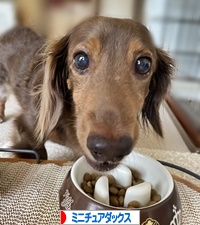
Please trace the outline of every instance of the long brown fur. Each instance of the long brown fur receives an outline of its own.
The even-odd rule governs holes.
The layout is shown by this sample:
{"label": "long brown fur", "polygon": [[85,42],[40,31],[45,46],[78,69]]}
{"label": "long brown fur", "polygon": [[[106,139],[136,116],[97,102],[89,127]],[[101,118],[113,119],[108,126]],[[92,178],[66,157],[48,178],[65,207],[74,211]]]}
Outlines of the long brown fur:
{"label": "long brown fur", "polygon": [[[15,123],[21,136],[21,141],[10,147],[23,149],[28,148],[38,150],[42,158],[48,157],[44,146],[45,141],[50,139],[73,149],[76,155],[84,154],[93,167],[104,170],[112,168],[126,155],[130,153],[138,138],[139,118],[141,114],[144,124],[150,123],[159,136],[163,136],[159,115],[159,107],[169,88],[173,67],[173,61],[164,51],[155,47],[148,30],[141,24],[135,21],[127,19],[118,19],[102,17],[94,17],[82,23],[61,39],[47,45],[44,40],[27,28],[15,28],[3,36],[0,40],[0,118],[4,121],[4,103],[10,92],[15,94],[23,110],[22,114],[16,118]],[[139,57],[147,57],[151,64],[149,70],[143,74],[137,73],[136,64]],[[89,59],[88,68],[82,70],[75,65],[75,56],[80,53],[86,53]]]}

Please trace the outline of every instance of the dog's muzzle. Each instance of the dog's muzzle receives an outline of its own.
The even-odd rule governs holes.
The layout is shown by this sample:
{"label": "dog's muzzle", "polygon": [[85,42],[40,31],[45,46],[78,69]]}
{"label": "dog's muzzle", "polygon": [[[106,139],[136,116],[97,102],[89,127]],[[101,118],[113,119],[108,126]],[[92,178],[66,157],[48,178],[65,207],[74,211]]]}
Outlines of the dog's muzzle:
{"label": "dog's muzzle", "polygon": [[122,136],[118,138],[108,138],[101,136],[93,134],[90,134],[87,139],[87,147],[89,150],[94,159],[99,162],[106,164],[107,162],[111,162],[114,163],[118,162],[124,158],[124,156],[128,155],[131,151],[133,146],[133,141],[131,137],[127,136]]}

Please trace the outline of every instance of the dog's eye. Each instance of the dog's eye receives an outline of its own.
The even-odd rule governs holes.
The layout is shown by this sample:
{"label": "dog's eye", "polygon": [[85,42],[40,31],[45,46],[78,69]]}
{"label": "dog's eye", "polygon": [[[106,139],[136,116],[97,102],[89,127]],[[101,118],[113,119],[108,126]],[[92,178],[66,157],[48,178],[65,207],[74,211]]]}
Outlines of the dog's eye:
{"label": "dog's eye", "polygon": [[137,59],[135,66],[136,72],[140,74],[145,74],[149,71],[151,66],[151,62],[150,58],[146,57],[141,57]]}
{"label": "dog's eye", "polygon": [[80,52],[76,54],[74,58],[74,63],[77,69],[82,70],[84,70],[88,68],[89,66],[89,58],[87,54],[83,52]]}

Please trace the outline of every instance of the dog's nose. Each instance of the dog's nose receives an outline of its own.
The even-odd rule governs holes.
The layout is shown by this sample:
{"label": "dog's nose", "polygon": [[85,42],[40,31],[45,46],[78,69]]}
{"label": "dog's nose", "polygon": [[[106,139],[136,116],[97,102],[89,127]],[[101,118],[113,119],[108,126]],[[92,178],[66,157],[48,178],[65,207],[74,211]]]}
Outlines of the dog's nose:
{"label": "dog's nose", "polygon": [[88,136],[87,141],[87,146],[91,153],[94,158],[98,161],[107,162],[107,161],[111,161],[115,162],[119,161],[126,155],[128,155],[131,151],[133,145],[133,141],[131,137],[127,136],[122,136],[116,139],[111,139],[101,136],[93,134],[92,134]]}

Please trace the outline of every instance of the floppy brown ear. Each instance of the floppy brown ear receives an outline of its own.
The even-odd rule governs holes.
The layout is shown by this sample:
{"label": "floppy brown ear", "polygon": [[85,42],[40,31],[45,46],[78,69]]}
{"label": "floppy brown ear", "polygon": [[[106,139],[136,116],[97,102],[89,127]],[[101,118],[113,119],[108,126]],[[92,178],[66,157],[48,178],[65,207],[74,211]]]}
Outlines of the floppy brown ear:
{"label": "floppy brown ear", "polygon": [[64,102],[69,100],[70,94],[67,85],[68,72],[67,63],[67,59],[69,40],[69,36],[64,36],[63,38],[56,42],[48,46],[45,55],[46,58],[45,63],[45,68],[43,82],[40,91],[39,96],[40,94],[40,100],[38,110],[39,110],[38,115],[35,135],[39,144],[44,141],[55,127],[62,113]]}
{"label": "floppy brown ear", "polygon": [[145,124],[147,124],[147,120],[149,121],[156,133],[162,137],[163,135],[160,119],[159,114],[159,108],[162,101],[165,97],[170,86],[172,73],[173,73],[174,65],[173,61],[168,55],[166,52],[160,49],[157,49],[157,66],[155,71],[152,77],[149,88],[149,93],[145,100],[144,106],[142,110],[142,117]]}

